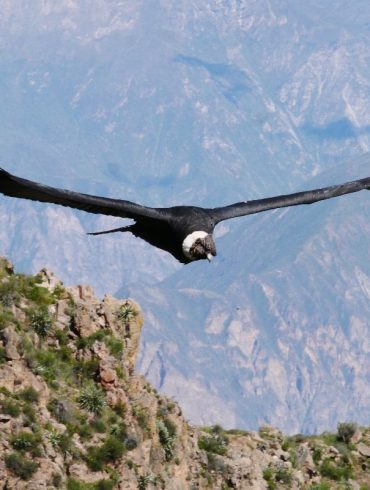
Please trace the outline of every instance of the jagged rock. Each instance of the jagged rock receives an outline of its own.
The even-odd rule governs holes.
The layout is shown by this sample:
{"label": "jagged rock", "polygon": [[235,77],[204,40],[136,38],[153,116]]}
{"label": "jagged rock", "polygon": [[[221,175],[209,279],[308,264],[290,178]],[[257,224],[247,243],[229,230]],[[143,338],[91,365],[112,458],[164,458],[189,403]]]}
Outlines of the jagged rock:
{"label": "jagged rock", "polygon": [[353,443],[357,443],[361,440],[362,436],[362,431],[358,428],[357,427],[355,434],[351,437],[350,442]]}
{"label": "jagged rock", "polygon": [[19,335],[15,331],[14,326],[9,326],[1,331],[1,338],[3,341],[5,348],[5,352],[7,360],[17,360],[21,358],[18,352],[17,348],[19,341]]}
{"label": "jagged rock", "polygon": [[265,436],[272,439],[282,440],[283,436],[282,432],[278,429],[270,425],[266,424],[266,425],[261,426],[259,432],[262,437]]}
{"label": "jagged rock", "polygon": [[6,388],[8,390],[12,393],[16,392],[28,387],[33,387],[38,392],[40,403],[45,405],[49,397],[49,391],[48,387],[44,381],[27,368],[21,360],[12,360],[0,368],[0,387]]}
{"label": "jagged rock", "polygon": [[58,422],[65,423],[67,423],[74,419],[75,413],[75,409],[71,402],[67,400],[63,400],[55,399],[53,403],[53,413],[55,416]]}
{"label": "jagged rock", "polygon": [[54,274],[54,273],[50,271],[46,268],[44,268],[37,274],[40,276],[42,280],[40,284],[40,286],[44,287],[51,291],[52,291],[58,286],[62,286],[63,284]]}
{"label": "jagged rock", "polygon": [[100,378],[102,386],[105,390],[109,390],[113,388],[117,385],[117,376],[114,370],[106,366],[102,366],[100,369]]}
{"label": "jagged rock", "polygon": [[302,468],[302,472],[306,475],[307,480],[318,474],[314,463],[312,455],[312,451],[308,444],[309,443],[301,443],[298,447],[296,451],[298,467]]}
{"label": "jagged rock", "polygon": [[69,325],[71,321],[70,308],[70,304],[68,300],[66,299],[60,299],[56,305],[55,312],[55,324],[56,328],[62,330]]}
{"label": "jagged rock", "polygon": [[74,463],[69,467],[69,471],[70,477],[75,479],[80,480],[86,483],[95,483],[103,479],[109,479],[109,474],[100,471],[96,472],[91,472],[88,468],[86,464],[82,463]]}
{"label": "jagged rock", "polygon": [[74,326],[77,331],[81,337],[87,337],[100,330],[101,328],[100,324],[95,320],[94,315],[94,305],[88,306],[88,307],[84,304],[77,304],[77,307],[74,319]]}
{"label": "jagged rock", "polygon": [[350,480],[349,478],[348,483],[350,486],[351,490],[360,490],[361,488],[359,484],[355,481],[351,479]]}
{"label": "jagged rock", "polygon": [[359,443],[357,446],[357,449],[359,453],[363,456],[370,457],[370,446],[367,445],[363,443]]}
{"label": "jagged rock", "polygon": [[340,454],[338,450],[338,449],[333,446],[331,446],[327,449],[327,453],[329,457],[334,458],[338,457]]}
{"label": "jagged rock", "polygon": [[6,258],[4,257],[0,257],[0,270],[5,270],[6,273],[10,275],[12,275],[14,272],[14,267],[12,263]]}

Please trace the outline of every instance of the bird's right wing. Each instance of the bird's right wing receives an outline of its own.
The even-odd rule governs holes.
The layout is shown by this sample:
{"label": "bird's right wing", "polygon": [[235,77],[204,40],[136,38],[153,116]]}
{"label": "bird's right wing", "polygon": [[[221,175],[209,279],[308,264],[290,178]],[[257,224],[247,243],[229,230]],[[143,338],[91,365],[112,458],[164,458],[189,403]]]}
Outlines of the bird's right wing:
{"label": "bird's right wing", "polygon": [[107,215],[134,219],[147,218],[166,220],[168,214],[166,209],[146,207],[129,201],[108,198],[90,195],[47,186],[32,181],[17,177],[0,168],[0,191],[3,195],[35,201],[51,203],[82,210],[90,213]]}
{"label": "bird's right wing", "polygon": [[370,190],[370,177],[353,181],[338,185],[291,194],[236,203],[231,205],[207,210],[214,220],[216,224],[224,220],[247,215],[254,214],[268,210],[304,204],[311,204],[315,202],[333,198],[346,194],[360,191],[365,189]]}

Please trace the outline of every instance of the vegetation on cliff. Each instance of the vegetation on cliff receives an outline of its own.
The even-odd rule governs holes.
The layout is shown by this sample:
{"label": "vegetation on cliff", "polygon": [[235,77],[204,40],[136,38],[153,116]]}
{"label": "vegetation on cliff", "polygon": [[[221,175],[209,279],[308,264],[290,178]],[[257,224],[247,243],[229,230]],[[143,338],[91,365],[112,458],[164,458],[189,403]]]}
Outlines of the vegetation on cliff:
{"label": "vegetation on cliff", "polygon": [[0,480],[6,489],[66,488],[70,490],[145,489],[153,488],[176,489],[270,489],[289,488],[319,490],[342,488],[370,489],[370,431],[349,423],[340,424],[337,435],[283,437],[280,431],[266,425],[257,433],[224,430],[219,426],[202,429],[188,426],[175,402],[157,393],[134,369],[143,319],[138,307],[132,300],[118,300],[107,296],[100,302],[87,286],[66,288],[51,274],[45,270],[32,277],[14,273],[12,266],[4,259],[0,259]]}

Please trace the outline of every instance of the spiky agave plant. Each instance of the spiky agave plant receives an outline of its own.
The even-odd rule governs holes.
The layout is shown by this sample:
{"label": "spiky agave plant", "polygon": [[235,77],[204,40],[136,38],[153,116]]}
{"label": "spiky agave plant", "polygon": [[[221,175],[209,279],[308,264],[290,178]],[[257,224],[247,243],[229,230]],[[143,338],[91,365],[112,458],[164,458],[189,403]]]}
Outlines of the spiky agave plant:
{"label": "spiky agave plant", "polygon": [[81,408],[93,413],[97,415],[101,414],[106,404],[105,395],[101,388],[97,387],[95,384],[91,384],[83,388],[78,398],[78,402]]}
{"label": "spiky agave plant", "polygon": [[117,313],[117,318],[121,321],[125,323],[129,322],[135,317],[137,313],[133,306],[127,301],[122,305],[121,305]]}

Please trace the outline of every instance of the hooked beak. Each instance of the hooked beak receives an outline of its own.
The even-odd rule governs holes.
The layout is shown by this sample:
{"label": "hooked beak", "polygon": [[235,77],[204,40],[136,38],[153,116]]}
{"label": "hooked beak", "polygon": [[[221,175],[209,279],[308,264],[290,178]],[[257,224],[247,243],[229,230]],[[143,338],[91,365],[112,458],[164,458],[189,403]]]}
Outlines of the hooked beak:
{"label": "hooked beak", "polygon": [[212,261],[213,257],[211,253],[208,253],[207,255],[207,259],[210,263]]}

